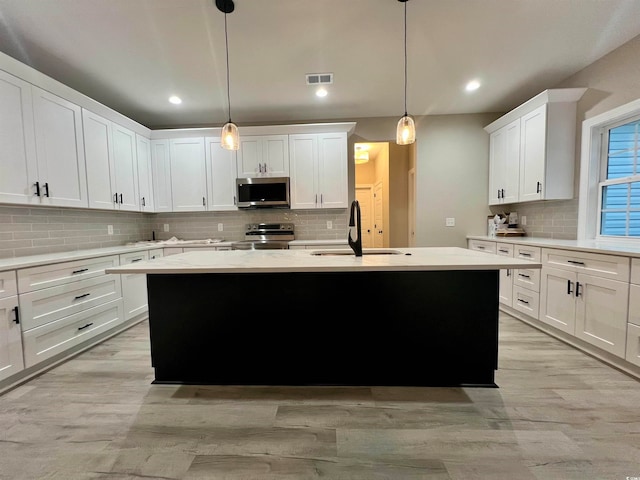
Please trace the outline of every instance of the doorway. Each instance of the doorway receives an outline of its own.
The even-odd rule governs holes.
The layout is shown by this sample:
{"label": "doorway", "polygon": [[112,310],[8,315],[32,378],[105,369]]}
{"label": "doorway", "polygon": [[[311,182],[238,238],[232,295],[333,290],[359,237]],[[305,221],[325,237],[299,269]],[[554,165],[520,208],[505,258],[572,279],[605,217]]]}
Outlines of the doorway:
{"label": "doorway", "polygon": [[[356,198],[361,205],[361,209],[368,208],[367,224],[363,217],[363,248],[366,243],[376,248],[405,247],[413,246],[412,233],[415,229],[415,184],[410,185],[411,180],[415,180],[415,145],[401,146],[391,142],[356,142],[354,146],[355,176],[355,190]],[[413,177],[408,173],[413,170]]]}

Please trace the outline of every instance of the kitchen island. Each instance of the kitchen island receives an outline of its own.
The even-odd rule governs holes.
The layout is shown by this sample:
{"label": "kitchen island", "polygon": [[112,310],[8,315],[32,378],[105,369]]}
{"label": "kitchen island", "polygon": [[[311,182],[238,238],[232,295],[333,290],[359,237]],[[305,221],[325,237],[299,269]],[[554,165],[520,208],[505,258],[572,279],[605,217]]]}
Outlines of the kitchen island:
{"label": "kitchen island", "polygon": [[155,383],[238,385],[383,385],[422,386],[495,386],[494,378],[498,356],[498,306],[499,268],[542,268],[539,263],[456,248],[401,248],[377,253],[370,249],[360,258],[346,251],[283,250],[191,252],[108,269],[107,273],[138,273],[147,275],[152,366],[155,370]]}

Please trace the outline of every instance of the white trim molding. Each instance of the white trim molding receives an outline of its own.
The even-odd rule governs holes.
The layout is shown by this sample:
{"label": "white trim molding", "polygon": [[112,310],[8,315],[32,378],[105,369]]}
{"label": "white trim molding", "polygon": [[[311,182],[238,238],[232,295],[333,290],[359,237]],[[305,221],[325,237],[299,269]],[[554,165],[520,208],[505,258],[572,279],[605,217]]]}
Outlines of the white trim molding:
{"label": "white trim molding", "polygon": [[577,236],[578,240],[591,240],[596,238],[598,220],[597,216],[598,208],[598,188],[602,147],[602,128],[608,125],[640,113],[640,98],[583,121],[582,126],[579,195],[578,222]]}

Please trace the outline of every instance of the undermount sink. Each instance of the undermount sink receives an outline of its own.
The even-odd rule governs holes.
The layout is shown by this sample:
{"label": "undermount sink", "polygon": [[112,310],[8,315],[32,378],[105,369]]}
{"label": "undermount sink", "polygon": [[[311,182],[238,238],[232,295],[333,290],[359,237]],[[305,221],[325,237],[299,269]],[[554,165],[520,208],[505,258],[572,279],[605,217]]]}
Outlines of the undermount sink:
{"label": "undermount sink", "polygon": [[[343,256],[348,255],[355,256],[354,251],[350,249],[334,249],[330,250],[326,250],[312,251],[310,255],[319,256]],[[369,249],[363,249],[363,255],[403,255],[404,253],[398,250],[388,249],[378,249],[373,248]]]}

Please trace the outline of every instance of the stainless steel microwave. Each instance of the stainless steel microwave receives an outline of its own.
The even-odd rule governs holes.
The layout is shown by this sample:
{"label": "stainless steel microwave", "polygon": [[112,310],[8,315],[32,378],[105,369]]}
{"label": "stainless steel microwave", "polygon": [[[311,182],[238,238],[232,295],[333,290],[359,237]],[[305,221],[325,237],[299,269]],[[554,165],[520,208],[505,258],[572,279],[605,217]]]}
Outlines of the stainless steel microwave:
{"label": "stainless steel microwave", "polygon": [[290,198],[289,177],[253,177],[251,178],[237,178],[236,182],[237,198],[237,206],[240,208],[290,208]]}

